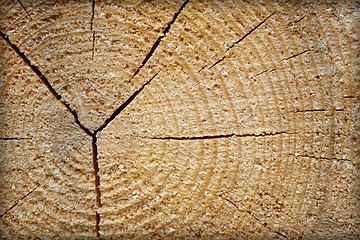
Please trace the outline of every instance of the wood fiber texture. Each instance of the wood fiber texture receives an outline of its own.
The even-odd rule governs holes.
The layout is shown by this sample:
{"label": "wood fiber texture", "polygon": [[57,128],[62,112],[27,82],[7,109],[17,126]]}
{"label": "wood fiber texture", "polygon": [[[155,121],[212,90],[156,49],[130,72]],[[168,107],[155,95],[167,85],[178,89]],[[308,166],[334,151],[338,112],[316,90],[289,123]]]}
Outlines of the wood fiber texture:
{"label": "wood fiber texture", "polygon": [[241,1],[237,0],[207,1],[198,0],[142,1],[80,1],[1,0],[0,5],[0,110],[1,114],[0,137],[0,237],[7,239],[360,239],[359,127],[359,31],[360,3],[356,1]]}

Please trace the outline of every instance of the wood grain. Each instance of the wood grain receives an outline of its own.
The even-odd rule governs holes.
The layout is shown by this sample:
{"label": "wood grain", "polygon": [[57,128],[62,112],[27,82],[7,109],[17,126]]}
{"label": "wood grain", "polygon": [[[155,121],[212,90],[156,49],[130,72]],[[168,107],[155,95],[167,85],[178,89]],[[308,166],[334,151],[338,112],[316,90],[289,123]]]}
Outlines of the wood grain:
{"label": "wood grain", "polygon": [[5,0],[0,3],[0,71],[1,125],[0,130],[1,180],[0,236],[4,239],[185,239],[356,239],[360,236],[359,195],[359,40],[358,32],[359,4],[355,1],[198,1],[192,0],[180,1],[75,1]]}

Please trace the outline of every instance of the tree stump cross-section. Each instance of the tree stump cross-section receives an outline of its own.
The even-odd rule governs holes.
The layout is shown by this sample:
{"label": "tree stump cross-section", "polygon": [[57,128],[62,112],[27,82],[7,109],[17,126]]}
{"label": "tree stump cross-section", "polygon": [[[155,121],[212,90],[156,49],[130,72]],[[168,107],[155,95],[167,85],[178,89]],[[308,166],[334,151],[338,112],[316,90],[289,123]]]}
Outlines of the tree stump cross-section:
{"label": "tree stump cross-section", "polygon": [[0,234],[3,239],[157,239],[356,239],[360,236],[359,205],[359,25],[359,3],[355,1],[230,1],[161,0],[89,1],[2,0],[0,6],[0,96],[1,100],[0,155],[1,183]]}

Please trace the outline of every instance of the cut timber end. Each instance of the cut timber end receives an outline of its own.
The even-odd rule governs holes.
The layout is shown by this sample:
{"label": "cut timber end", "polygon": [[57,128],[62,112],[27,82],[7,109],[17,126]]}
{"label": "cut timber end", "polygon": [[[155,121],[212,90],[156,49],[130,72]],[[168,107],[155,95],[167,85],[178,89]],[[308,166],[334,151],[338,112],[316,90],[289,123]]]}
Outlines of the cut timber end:
{"label": "cut timber end", "polygon": [[1,71],[0,97],[1,103],[0,148],[1,187],[0,235],[10,239],[46,238],[51,239],[74,238],[94,239],[121,238],[133,239],[152,238],[192,238],[197,239],[220,238],[273,239],[356,238],[359,230],[358,191],[359,159],[359,103],[358,64],[354,58],[360,46],[352,41],[357,35],[356,3],[351,1],[335,3],[304,1],[300,3],[274,1],[265,3],[234,1],[211,2],[183,1],[77,1],[45,2],[20,0],[4,2],[0,7],[0,52]]}

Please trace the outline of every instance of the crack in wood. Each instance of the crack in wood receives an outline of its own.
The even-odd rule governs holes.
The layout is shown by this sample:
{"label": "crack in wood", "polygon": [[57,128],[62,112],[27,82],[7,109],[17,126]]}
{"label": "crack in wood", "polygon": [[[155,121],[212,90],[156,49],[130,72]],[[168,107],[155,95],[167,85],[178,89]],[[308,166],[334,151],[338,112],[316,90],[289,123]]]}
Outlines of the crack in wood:
{"label": "crack in wood", "polygon": [[224,138],[239,137],[254,137],[273,136],[283,134],[299,134],[294,132],[287,132],[281,131],[283,132],[266,133],[260,134],[230,134],[220,135],[204,136],[200,136],[180,137],[142,137],[145,138],[159,140],[197,140],[216,139]]}
{"label": "crack in wood", "polygon": [[31,20],[31,16],[30,15],[20,0],[17,0],[18,2],[26,13]]}
{"label": "crack in wood", "polygon": [[284,58],[280,61],[284,61],[289,60],[296,57],[308,52],[313,51],[308,49],[303,51],[299,53],[298,53],[286,58]]}
{"label": "crack in wood", "polygon": [[208,68],[209,70],[214,67],[226,58],[228,56],[223,56],[223,57],[212,65]]}
{"label": "crack in wood", "polygon": [[291,156],[300,157],[311,158],[321,160],[329,160],[344,161],[352,162],[352,160],[348,159],[340,158],[336,158],[320,157],[314,156],[303,154],[284,154],[287,155]]}
{"label": "crack in wood", "polygon": [[288,237],[278,231],[275,231],[270,228],[266,222],[262,221],[257,217],[250,211],[249,210],[241,209],[233,202],[229,199],[218,196],[221,199],[226,201],[235,207],[238,211],[242,212],[243,211],[247,213],[257,221],[260,223],[266,228],[270,231],[275,233],[283,237],[284,238],[288,239]]}
{"label": "crack in wood", "polygon": [[308,15],[304,15],[304,16],[293,22],[289,23],[287,27],[291,27],[297,23],[298,23],[304,19],[306,19],[304,18]]}
{"label": "crack in wood", "polygon": [[242,37],[231,45],[226,51],[227,52],[238,44],[242,41],[252,33],[263,24],[271,17],[276,13],[274,12],[271,14],[253,28]]}
{"label": "crack in wood", "polygon": [[69,104],[62,100],[62,96],[58,93],[56,91],[45,76],[42,73],[39,69],[39,68],[32,64],[31,62],[19,48],[9,40],[9,39],[0,29],[0,34],[2,38],[6,41],[17,54],[17,55],[23,59],[23,60],[31,69],[40,79],[46,86],[48,89],[56,99],[62,103],[65,107],[73,116],[75,120],[75,122],[84,132],[90,136],[92,136],[92,132],[88,129],[83,125],[81,123],[78,118],[77,112],[71,108]]}
{"label": "crack in wood", "polygon": [[101,198],[100,182],[99,169],[98,158],[97,141],[97,137],[95,132],[93,135],[92,143],[93,153],[93,166],[95,178],[95,184],[96,200],[97,208],[99,208],[95,211],[96,217],[96,223],[95,230],[98,238],[100,235],[99,228],[100,220],[100,216],[98,212],[98,209],[102,207]]}
{"label": "crack in wood", "polygon": [[[275,12],[274,12],[267,17],[261,22],[254,27],[249,31],[242,37],[238,40],[234,42],[231,46],[226,49],[225,53],[232,49],[234,47],[242,41],[252,33],[269,19],[269,18],[275,14]],[[224,56],[209,67],[208,66],[208,70],[209,70],[218,64],[222,61],[228,57],[226,55]],[[198,72],[198,73],[205,69],[207,67],[202,67]]]}
{"label": "crack in wood", "polygon": [[92,59],[94,58],[95,44],[95,31],[93,31],[94,16],[95,14],[95,0],[93,0],[92,3],[92,14],[90,22],[90,29],[92,33]]}
{"label": "crack in wood", "polygon": [[36,187],[28,193],[22,197],[14,204],[9,208],[2,214],[1,213],[0,218],[2,218],[4,216],[15,207],[19,204],[19,202],[26,198],[28,196],[37,189],[38,186]]}
{"label": "crack in wood", "polygon": [[335,111],[339,112],[338,111],[342,112],[340,111],[344,111],[344,109],[310,109],[306,110],[298,110],[293,112],[295,113],[299,113],[314,112],[324,112]]}
{"label": "crack in wood", "polygon": [[[95,184],[96,198],[97,208],[101,208],[101,194],[100,187],[99,166],[98,162],[97,141],[97,133],[104,129],[120,112],[128,106],[145,87],[147,85],[158,75],[160,71],[144,84],[123,103],[104,123],[104,124],[97,129],[93,133],[83,125],[81,123],[75,110],[72,109],[69,104],[62,100],[62,96],[58,93],[56,91],[45,76],[42,73],[39,68],[32,64],[31,62],[19,48],[9,40],[9,38],[0,30],[0,35],[23,60],[40,79],[44,83],[48,89],[57,100],[60,101],[73,116],[77,125],[88,135],[92,137],[93,163],[94,172],[95,178]],[[97,210],[95,213],[96,221],[95,232],[96,230],[97,237],[100,237],[99,225],[100,223],[100,215]],[[24,138],[3,138],[2,140],[21,140]],[[93,11],[94,13],[95,2],[93,0]],[[11,209],[17,205],[17,203],[12,206]],[[92,23],[91,24],[91,30],[92,28]],[[91,21],[93,22],[93,17]]]}
{"label": "crack in wood", "polygon": [[1,137],[0,140],[6,140],[4,141],[9,140],[28,140],[33,138],[29,138],[17,137],[13,137],[5,138]]}
{"label": "crack in wood", "polygon": [[175,13],[172,19],[156,41],[147,55],[135,72],[129,81],[130,82],[139,72],[145,65],[151,57],[162,40],[166,35],[169,31],[172,25],[185,7],[188,4],[189,0],[186,0],[182,5],[179,10]]}
{"label": "crack in wood", "polygon": [[152,78],[145,83],[136,91],[122,104],[117,108],[109,118],[105,120],[104,124],[101,126],[96,130],[95,130],[94,134],[101,131],[112,121],[133,101],[143,90],[148,84],[150,84],[153,79],[159,74],[161,70],[155,74]]}

